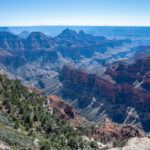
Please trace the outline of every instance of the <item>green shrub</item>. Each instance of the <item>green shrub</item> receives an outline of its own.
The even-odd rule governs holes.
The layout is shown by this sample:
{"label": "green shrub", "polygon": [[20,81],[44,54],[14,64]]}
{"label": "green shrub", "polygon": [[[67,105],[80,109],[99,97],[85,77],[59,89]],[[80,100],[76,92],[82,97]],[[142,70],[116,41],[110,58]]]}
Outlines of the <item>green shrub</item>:
{"label": "green shrub", "polygon": [[122,147],[127,143],[123,140],[119,141],[115,141],[113,144],[113,147]]}

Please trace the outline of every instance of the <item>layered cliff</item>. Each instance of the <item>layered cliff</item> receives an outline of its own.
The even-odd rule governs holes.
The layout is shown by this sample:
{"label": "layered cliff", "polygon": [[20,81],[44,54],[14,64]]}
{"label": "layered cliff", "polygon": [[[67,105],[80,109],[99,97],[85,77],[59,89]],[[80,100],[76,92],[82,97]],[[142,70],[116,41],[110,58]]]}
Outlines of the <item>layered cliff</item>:
{"label": "layered cliff", "polygon": [[104,121],[107,117],[116,122],[123,123],[129,123],[134,124],[142,128],[146,131],[150,131],[149,125],[150,121],[150,116],[149,118],[150,110],[150,103],[149,98],[150,100],[149,85],[150,57],[148,56],[138,60],[132,64],[128,64],[120,62],[110,67],[106,70],[104,74],[98,75],[87,72],[83,70],[74,68],[69,66],[64,66],[60,74],[60,80],[62,81],[63,87],[61,91],[62,97],[70,102],[78,112],[90,120],[95,121]]}

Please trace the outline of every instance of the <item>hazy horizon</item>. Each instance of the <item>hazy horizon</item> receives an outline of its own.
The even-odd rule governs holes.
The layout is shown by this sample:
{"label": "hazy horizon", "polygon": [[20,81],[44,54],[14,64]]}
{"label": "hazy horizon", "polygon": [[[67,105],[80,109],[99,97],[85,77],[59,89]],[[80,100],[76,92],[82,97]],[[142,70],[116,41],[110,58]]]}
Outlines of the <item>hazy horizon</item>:
{"label": "hazy horizon", "polygon": [[67,25],[63,24],[65,25],[14,25],[4,26],[0,26],[1,27],[58,27],[56,26],[61,27],[150,27],[150,25],[144,26],[140,25],[142,26],[138,25]]}

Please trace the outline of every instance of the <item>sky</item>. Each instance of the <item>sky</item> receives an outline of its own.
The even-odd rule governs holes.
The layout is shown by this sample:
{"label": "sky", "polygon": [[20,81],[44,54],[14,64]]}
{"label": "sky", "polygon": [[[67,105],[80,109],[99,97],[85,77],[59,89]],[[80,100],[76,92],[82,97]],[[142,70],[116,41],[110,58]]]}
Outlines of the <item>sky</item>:
{"label": "sky", "polygon": [[150,26],[150,0],[0,0],[0,26],[22,26],[45,25],[85,25],[94,26],[92,25],[101,26]]}

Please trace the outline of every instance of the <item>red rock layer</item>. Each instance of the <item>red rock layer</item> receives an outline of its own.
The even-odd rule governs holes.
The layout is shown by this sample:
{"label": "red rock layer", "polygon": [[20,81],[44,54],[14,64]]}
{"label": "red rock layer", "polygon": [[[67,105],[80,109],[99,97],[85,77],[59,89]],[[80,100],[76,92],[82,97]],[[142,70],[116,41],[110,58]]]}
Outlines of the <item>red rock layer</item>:
{"label": "red rock layer", "polygon": [[53,113],[57,114],[59,116],[63,119],[77,119],[79,118],[85,120],[85,119],[77,114],[69,104],[65,102],[61,99],[56,96],[52,95],[48,96],[47,96],[49,103],[49,109],[52,109],[53,111]]}

